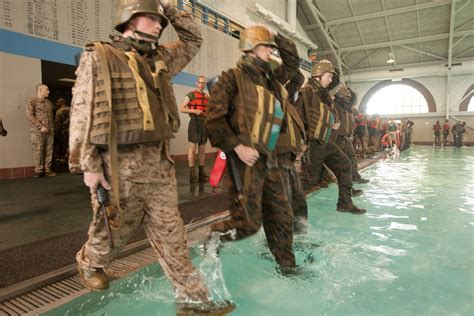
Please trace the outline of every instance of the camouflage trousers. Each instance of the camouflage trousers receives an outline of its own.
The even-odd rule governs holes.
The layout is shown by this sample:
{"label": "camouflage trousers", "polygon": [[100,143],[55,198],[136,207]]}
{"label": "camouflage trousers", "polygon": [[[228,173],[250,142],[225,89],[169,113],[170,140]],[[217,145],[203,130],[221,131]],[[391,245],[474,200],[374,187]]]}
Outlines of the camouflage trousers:
{"label": "camouflage trousers", "polygon": [[310,155],[310,161],[308,165],[308,171],[310,184],[314,186],[320,181],[324,170],[323,163],[334,173],[337,179],[339,191],[338,205],[346,205],[352,202],[351,192],[352,184],[352,171],[350,159],[342,152],[342,150],[331,141],[327,144],[317,141],[310,141],[309,145]]}
{"label": "camouflage trousers", "polygon": [[[275,163],[274,165],[267,165],[267,158],[261,155],[254,166],[250,170],[250,175],[246,192],[246,202],[249,218],[247,219],[243,208],[237,199],[238,194],[234,186],[230,184],[229,193],[231,202],[230,211],[231,219],[226,221],[214,224],[210,227],[213,231],[226,232],[232,229],[236,229],[236,238],[241,239],[249,236],[255,233],[263,226],[269,248],[275,258],[276,262],[282,267],[287,268],[292,268],[296,266],[293,248],[293,214],[291,206],[288,200],[287,182],[285,177]],[[244,179],[246,166],[238,159],[237,166],[240,176]],[[225,237],[228,241],[231,238]]]}
{"label": "camouflage trousers", "polygon": [[[177,186],[174,167],[167,159],[155,163],[154,170],[155,176],[152,182],[140,183],[121,178],[119,188],[121,211],[119,215],[121,224],[119,228],[112,231],[114,250],[109,247],[107,229],[102,218],[97,216],[99,206],[95,194],[92,195],[93,219],[88,232],[88,240],[77,254],[76,258],[80,266],[85,269],[104,268],[116,257],[126,244],[138,226],[143,224],[147,237],[157,254],[159,262],[165,274],[175,289],[176,298],[178,302],[201,301],[207,301],[207,291],[200,274],[193,267],[188,251],[186,235],[183,222],[178,210],[177,191]],[[109,190],[110,200],[113,201],[113,193]]]}
{"label": "camouflage trousers", "polygon": [[278,155],[278,163],[284,177],[285,185],[288,192],[288,199],[290,202],[292,207],[294,218],[294,232],[303,233],[306,231],[308,212],[306,197],[299,175],[296,169],[295,164],[292,158],[292,153],[282,155]]}
{"label": "camouflage trousers", "polygon": [[51,170],[54,136],[52,135],[34,131],[30,134],[33,147],[33,161],[35,166],[34,173],[50,172]]}
{"label": "camouflage trousers", "polygon": [[353,146],[348,136],[340,135],[338,136],[337,136],[335,144],[338,146],[349,159],[351,163],[352,173],[352,179],[358,179],[362,177],[359,173],[357,158],[356,158]]}

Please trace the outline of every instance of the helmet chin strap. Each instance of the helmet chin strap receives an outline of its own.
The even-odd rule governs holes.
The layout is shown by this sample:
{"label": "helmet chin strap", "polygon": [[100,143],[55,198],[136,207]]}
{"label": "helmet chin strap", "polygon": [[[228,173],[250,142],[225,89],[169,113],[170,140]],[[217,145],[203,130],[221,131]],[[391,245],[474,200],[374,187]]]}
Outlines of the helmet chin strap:
{"label": "helmet chin strap", "polygon": [[140,35],[142,37],[152,40],[156,43],[158,42],[159,36],[157,36],[146,33],[136,30],[132,31],[136,34]]}

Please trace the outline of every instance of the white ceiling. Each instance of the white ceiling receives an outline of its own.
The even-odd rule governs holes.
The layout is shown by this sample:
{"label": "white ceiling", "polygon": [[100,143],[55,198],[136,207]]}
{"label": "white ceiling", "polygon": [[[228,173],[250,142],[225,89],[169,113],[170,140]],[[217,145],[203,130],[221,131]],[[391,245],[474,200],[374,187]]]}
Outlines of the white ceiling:
{"label": "white ceiling", "polygon": [[[318,53],[318,59],[327,58],[337,63],[340,59],[343,71],[367,70],[371,68],[426,64],[435,62],[442,63],[448,63],[450,56],[453,63],[462,60],[474,58],[474,0],[297,0],[297,18],[310,39],[319,46]],[[393,52],[395,61],[393,65],[385,63],[389,56],[389,52]]]}

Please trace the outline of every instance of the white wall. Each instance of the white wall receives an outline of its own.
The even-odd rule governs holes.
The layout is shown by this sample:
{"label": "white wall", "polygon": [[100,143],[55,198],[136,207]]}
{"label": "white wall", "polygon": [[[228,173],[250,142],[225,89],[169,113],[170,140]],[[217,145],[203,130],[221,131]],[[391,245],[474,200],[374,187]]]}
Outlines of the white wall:
{"label": "white wall", "polygon": [[[280,31],[278,26],[265,20],[250,9],[255,2],[267,10],[273,13],[283,21],[287,21],[286,10],[287,12],[287,0],[237,0],[201,0],[201,2],[217,10],[226,15],[233,20],[245,26],[248,26],[256,24],[264,24],[268,25],[277,31]],[[301,43],[295,41],[300,57],[308,60],[307,55],[307,51],[308,47]],[[296,24],[297,33],[303,37],[309,40],[298,20]]]}
{"label": "white wall", "polygon": [[35,96],[35,85],[41,82],[41,60],[4,53],[0,51],[0,117],[2,117],[3,123],[8,132],[8,137],[0,137],[0,168],[11,168],[29,166],[33,165],[32,154],[32,147],[30,139],[29,124],[26,118],[25,107],[30,97]]}
{"label": "white wall", "polygon": [[[41,60],[27,57],[0,52],[0,113],[5,127],[9,133],[7,137],[0,137],[0,169],[9,168],[32,166],[32,148],[30,140],[29,125],[25,113],[25,105],[29,98],[35,95],[35,85],[41,82]],[[210,78],[234,66],[242,54],[238,49],[238,40],[206,25],[200,24],[204,41],[202,48],[192,61],[186,67],[183,72],[197,76],[202,74]],[[186,155],[188,146],[187,129],[190,117],[186,114],[180,114],[181,120],[181,127],[176,136],[171,142],[171,154],[176,155]],[[186,85],[173,84],[178,106],[182,101],[186,94],[194,89],[195,85],[194,80]],[[168,28],[161,39],[164,43],[175,40],[177,36],[172,28]],[[216,151],[208,145],[207,152]]]}

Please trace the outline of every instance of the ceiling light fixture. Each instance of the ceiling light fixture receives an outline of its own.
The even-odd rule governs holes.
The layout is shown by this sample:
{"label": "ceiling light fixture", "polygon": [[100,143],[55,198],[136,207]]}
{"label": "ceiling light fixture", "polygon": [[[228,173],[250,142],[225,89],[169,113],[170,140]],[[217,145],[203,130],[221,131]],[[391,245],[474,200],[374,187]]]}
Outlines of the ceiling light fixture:
{"label": "ceiling light fixture", "polygon": [[389,55],[388,61],[387,59],[386,63],[393,64],[395,62],[393,53],[391,52],[389,52],[388,57]]}

